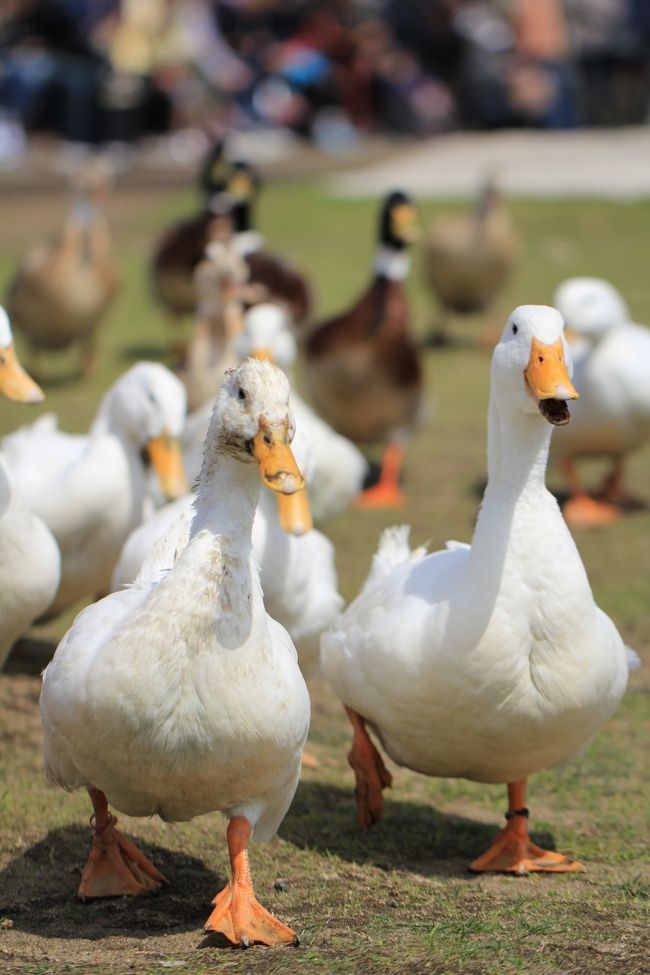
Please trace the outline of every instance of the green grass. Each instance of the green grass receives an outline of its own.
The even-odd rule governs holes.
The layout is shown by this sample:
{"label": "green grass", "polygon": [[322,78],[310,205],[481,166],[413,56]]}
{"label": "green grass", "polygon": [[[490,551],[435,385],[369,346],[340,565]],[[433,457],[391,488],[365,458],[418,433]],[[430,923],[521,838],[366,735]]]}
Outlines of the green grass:
{"label": "green grass", "polygon": [[[339,705],[325,683],[314,684],[311,747],[322,763],[317,771],[306,771],[294,803],[274,842],[253,848],[252,859],[259,898],[298,931],[302,943],[296,950],[254,950],[241,954],[202,945],[201,926],[227,869],[222,823],[218,815],[171,827],[156,820],[124,823],[174,883],[162,896],[136,903],[77,904],[73,895],[89,841],[87,798],[50,790],[43,780],[37,706],[41,642],[15,656],[0,683],[0,917],[14,921],[11,928],[0,927],[0,971],[28,973],[238,973],[364,973],[460,975],[491,973],[629,975],[649,971],[650,855],[648,824],[647,728],[650,712],[648,667],[632,677],[631,688],[617,715],[572,766],[534,776],[529,790],[533,835],[585,861],[587,874],[561,877],[471,877],[465,864],[487,846],[502,818],[505,790],[462,781],[429,779],[398,769],[382,823],[367,836],[357,829],[351,774],[344,757],[350,736]],[[407,463],[408,507],[399,518],[413,525],[413,540],[439,547],[447,538],[470,539],[485,474],[485,417],[489,357],[467,344],[481,326],[475,321],[454,326],[463,343],[427,354],[427,409]],[[571,273],[607,275],[622,289],[637,320],[650,321],[647,244],[649,203],[515,202],[511,208],[524,243],[520,266],[487,323],[498,328],[516,303],[550,301],[555,284]],[[53,379],[43,408],[58,412],[65,429],[85,430],[106,386],[138,356],[164,359],[171,331],[146,290],[145,259],[155,232],[191,204],[191,192],[168,196],[124,190],[111,209],[125,284],[101,337],[101,366],[91,381],[63,381],[75,359],[66,355],[39,364]],[[375,203],[331,200],[312,184],[284,183],[269,187],[260,204],[260,224],[272,244],[312,272],[323,314],[353,298],[366,278],[375,221]],[[650,619],[647,610],[650,514],[642,512],[606,529],[576,537],[599,603],[615,620],[626,641],[650,661]],[[342,593],[352,599],[364,577],[380,530],[396,519],[383,512],[346,514],[327,527],[336,547]],[[41,228],[53,228],[63,203],[45,196],[8,202],[0,250],[0,282],[7,280],[16,259]],[[416,330],[424,332],[436,314],[422,284],[417,254],[410,284]],[[650,451],[646,448],[629,461],[629,487],[650,498]],[[1,432],[31,420],[39,411],[2,403]],[[33,632],[38,641],[58,640],[69,622],[71,614]],[[585,465],[587,481],[600,476],[602,463]],[[424,219],[445,207],[429,202],[421,206]],[[289,881],[285,892],[273,889],[277,877]],[[562,488],[561,478],[551,470],[550,484]]]}

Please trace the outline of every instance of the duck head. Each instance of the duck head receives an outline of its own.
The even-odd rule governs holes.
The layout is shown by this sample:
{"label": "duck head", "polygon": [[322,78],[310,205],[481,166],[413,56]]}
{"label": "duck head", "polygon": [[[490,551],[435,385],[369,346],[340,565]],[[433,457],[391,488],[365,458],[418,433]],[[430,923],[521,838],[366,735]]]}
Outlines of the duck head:
{"label": "duck head", "polygon": [[233,201],[233,215],[236,233],[248,232],[252,227],[252,208],[258,194],[260,186],[260,177],[249,162],[242,160],[232,162],[229,176],[226,185],[226,191]]}
{"label": "duck head", "polygon": [[209,465],[214,452],[226,454],[246,464],[256,464],[263,486],[279,494],[280,520],[283,529],[295,534],[301,534],[312,526],[303,524],[305,514],[303,510],[305,481],[290,447],[295,433],[295,425],[290,403],[290,387],[286,375],[270,362],[247,357],[238,368],[228,371],[221,388],[207,437],[205,463]]}
{"label": "duck head", "polygon": [[547,306],[525,305],[515,309],[508,320],[500,341],[494,351],[492,367],[492,387],[511,396],[512,407],[527,413],[537,413],[554,426],[565,425],[570,419],[567,401],[580,398],[572,384],[571,377],[573,369],[569,350],[563,333],[564,325],[562,317],[556,309]]}
{"label": "duck head", "polygon": [[9,318],[5,310],[0,305],[0,392],[5,395],[8,399],[25,403],[39,403],[45,398],[41,389],[31,378],[20,364],[16,355]]}
{"label": "duck head", "polygon": [[416,211],[408,195],[401,191],[393,191],[385,198],[380,214],[379,241],[382,246],[395,250],[402,250],[419,238]]}
{"label": "duck head", "polygon": [[140,362],[136,364],[121,377],[110,392],[110,413],[113,426],[122,430],[131,441],[150,460],[162,490],[170,501],[189,491],[183,466],[180,438],[185,422],[187,406],[186,393],[183,384],[165,367],[157,363]]}
{"label": "duck head", "polygon": [[580,336],[594,340],[599,338],[612,329],[629,320],[629,311],[622,297],[615,287],[604,279],[593,277],[574,277],[566,280],[557,288],[554,297],[554,303],[565,321],[567,330]]}
{"label": "duck head", "polygon": [[237,350],[239,356],[243,359],[250,356],[272,362],[284,370],[290,369],[296,360],[297,352],[296,342],[287,313],[280,305],[272,303],[260,303],[249,310],[244,317],[244,327],[238,339]]}

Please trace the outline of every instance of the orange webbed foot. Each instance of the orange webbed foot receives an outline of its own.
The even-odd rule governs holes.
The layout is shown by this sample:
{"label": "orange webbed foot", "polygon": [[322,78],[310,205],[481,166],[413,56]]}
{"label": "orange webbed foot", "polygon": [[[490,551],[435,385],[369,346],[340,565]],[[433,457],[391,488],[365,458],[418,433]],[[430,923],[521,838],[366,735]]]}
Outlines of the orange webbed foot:
{"label": "orange webbed foot", "polygon": [[362,508],[401,508],[405,506],[407,502],[406,495],[395,485],[384,484],[380,482],[374,486],[364,491],[358,495],[355,501],[356,506]]}
{"label": "orange webbed foot", "polygon": [[77,896],[83,900],[121,896],[143,896],[157,891],[167,880],[141,851],[116,828],[117,819],[110,815],[109,822],[100,830],[95,832],[92,849],[83,870]]}
{"label": "orange webbed foot", "polygon": [[563,514],[566,521],[571,527],[579,529],[590,529],[613,523],[619,520],[621,516],[620,512],[614,504],[597,500],[586,495],[582,495],[572,498],[564,504]]}
{"label": "orange webbed foot", "polygon": [[528,812],[526,808],[510,810],[506,817],[507,825],[498,835],[489,849],[469,865],[469,870],[476,873],[485,872],[496,872],[509,873],[519,876],[524,876],[532,872],[562,873],[584,871],[583,865],[556,851],[547,851],[530,841],[527,824]]}
{"label": "orange webbed foot", "polygon": [[219,933],[235,946],[248,947],[254,944],[260,944],[269,946],[285,944],[297,944],[298,940],[295,932],[278,920],[258,902],[251,887],[235,884],[231,880],[213,900],[214,908],[205,925],[205,931]]}

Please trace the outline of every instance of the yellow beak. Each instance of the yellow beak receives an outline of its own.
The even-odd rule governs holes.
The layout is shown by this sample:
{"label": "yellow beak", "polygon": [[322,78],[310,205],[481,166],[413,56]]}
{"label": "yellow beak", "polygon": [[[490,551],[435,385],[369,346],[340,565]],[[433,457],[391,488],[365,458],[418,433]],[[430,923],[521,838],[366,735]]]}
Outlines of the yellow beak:
{"label": "yellow beak", "polygon": [[267,361],[274,364],[274,358],[271,349],[264,347],[254,349],[251,353],[252,357],[262,361]]}
{"label": "yellow beak", "polygon": [[274,491],[290,495],[304,488],[305,482],[296,462],[288,441],[288,422],[275,426],[270,426],[264,417],[260,417],[260,429],[253,439],[253,455],[257,463],[264,485]]}
{"label": "yellow beak", "polygon": [[404,203],[393,208],[392,213],[392,221],[394,234],[407,243],[413,243],[420,239],[420,229],[417,223],[417,217],[415,209],[410,204]]}
{"label": "yellow beak", "polygon": [[298,536],[305,534],[313,528],[313,524],[306,487],[290,495],[282,494],[278,495],[278,510],[280,525],[285,532]]}
{"label": "yellow beak", "polygon": [[23,368],[18,361],[13,344],[0,348],[0,390],[7,398],[18,402],[29,403],[37,403],[43,401],[44,395],[41,389],[31,378]]}
{"label": "yellow beak", "polygon": [[551,345],[544,344],[534,337],[531,344],[531,351],[528,365],[524,373],[529,389],[538,400],[548,400],[552,399],[565,401],[578,399],[579,395],[572,384],[565,365],[563,344],[561,338]]}
{"label": "yellow beak", "polygon": [[181,449],[179,439],[173,438],[168,432],[164,432],[159,437],[149,440],[147,444],[147,451],[157,476],[162,491],[169,500],[174,500],[189,491],[185,474]]}

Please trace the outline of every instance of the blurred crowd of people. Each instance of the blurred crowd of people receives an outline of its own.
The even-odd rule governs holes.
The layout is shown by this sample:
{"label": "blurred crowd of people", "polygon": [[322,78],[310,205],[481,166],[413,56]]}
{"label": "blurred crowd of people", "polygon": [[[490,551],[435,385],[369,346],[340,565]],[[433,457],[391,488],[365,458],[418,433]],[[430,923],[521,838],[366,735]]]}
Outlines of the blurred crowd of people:
{"label": "blurred crowd of people", "polygon": [[0,8],[0,157],[7,139],[44,131],[78,143],[131,142],[143,136],[199,126],[210,130],[272,128],[289,129],[332,149],[348,146],[365,133],[382,132],[423,135],[460,128],[485,129],[524,126],[547,128],[637,123],[648,119],[650,66],[650,5],[644,0],[4,0]]}

